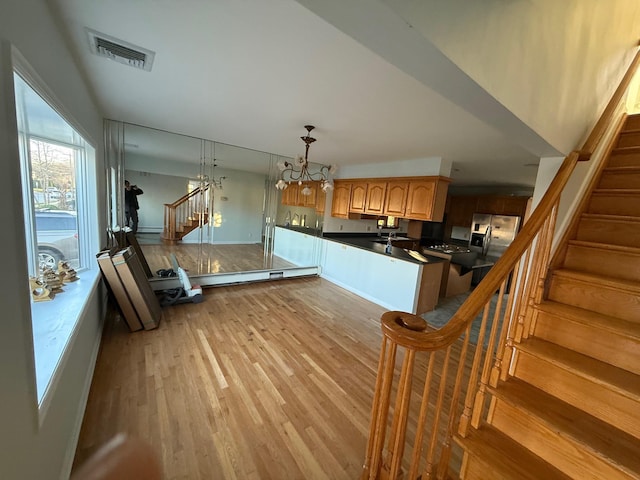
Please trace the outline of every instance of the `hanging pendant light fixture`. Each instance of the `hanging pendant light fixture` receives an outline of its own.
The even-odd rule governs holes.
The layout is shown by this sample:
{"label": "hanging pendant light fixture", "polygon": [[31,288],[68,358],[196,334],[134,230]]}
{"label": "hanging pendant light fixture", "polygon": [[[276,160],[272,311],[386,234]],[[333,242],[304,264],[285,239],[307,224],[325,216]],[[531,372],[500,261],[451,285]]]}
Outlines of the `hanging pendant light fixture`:
{"label": "hanging pendant light fixture", "polygon": [[[279,180],[276,184],[276,188],[283,190],[287,187],[289,183],[295,182],[301,185],[306,182],[319,181],[322,190],[325,192],[333,188],[333,185],[329,178],[329,174],[334,174],[337,169],[337,165],[321,165],[317,171],[313,172],[309,170],[308,152],[310,144],[317,140],[310,136],[310,132],[316,127],[310,125],[306,125],[307,135],[300,137],[305,144],[305,153],[304,157],[299,155],[291,162],[280,160],[277,165],[281,172]],[[307,196],[313,192],[306,184],[300,193]]]}

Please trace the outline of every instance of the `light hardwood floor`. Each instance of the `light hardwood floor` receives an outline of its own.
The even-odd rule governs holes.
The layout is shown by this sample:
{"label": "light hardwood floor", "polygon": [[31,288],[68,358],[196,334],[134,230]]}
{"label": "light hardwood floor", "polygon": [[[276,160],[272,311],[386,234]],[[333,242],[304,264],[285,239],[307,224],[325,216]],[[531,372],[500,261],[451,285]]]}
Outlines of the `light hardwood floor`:
{"label": "light hardwood floor", "polygon": [[207,245],[191,244],[165,245],[141,244],[141,248],[152,272],[155,274],[159,269],[172,268],[170,253],[174,253],[178,259],[180,266],[188,272],[190,276],[208,274],[248,271],[270,269],[281,269],[295,267],[295,265],[274,255],[270,258],[265,258],[262,244],[237,244]]}
{"label": "light hardwood floor", "polygon": [[157,330],[129,333],[121,319],[107,322],[74,464],[81,464],[96,448],[121,431],[144,439],[155,448],[167,479],[358,479],[364,457],[381,339],[379,319],[384,309],[322,279],[315,277],[205,289],[203,303],[165,307],[163,320]]}
{"label": "light hardwood floor", "polygon": [[271,269],[284,269],[297,266],[275,255],[265,257],[264,249],[262,243],[248,244],[199,244],[179,243],[175,245],[166,245],[161,240],[159,234],[138,233],[136,236],[150,268],[154,275],[158,270],[172,268],[171,253],[175,254],[182,268],[189,272],[190,276]]}

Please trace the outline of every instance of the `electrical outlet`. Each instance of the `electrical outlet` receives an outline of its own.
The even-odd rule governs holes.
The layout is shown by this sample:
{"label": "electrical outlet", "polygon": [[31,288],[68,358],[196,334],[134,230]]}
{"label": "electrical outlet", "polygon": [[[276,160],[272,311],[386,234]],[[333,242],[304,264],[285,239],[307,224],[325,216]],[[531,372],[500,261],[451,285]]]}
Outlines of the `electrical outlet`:
{"label": "electrical outlet", "polygon": [[339,226],[339,230],[342,231],[343,230],[343,226],[341,223]]}
{"label": "electrical outlet", "polygon": [[367,226],[367,231],[371,231],[371,227],[369,226]]}

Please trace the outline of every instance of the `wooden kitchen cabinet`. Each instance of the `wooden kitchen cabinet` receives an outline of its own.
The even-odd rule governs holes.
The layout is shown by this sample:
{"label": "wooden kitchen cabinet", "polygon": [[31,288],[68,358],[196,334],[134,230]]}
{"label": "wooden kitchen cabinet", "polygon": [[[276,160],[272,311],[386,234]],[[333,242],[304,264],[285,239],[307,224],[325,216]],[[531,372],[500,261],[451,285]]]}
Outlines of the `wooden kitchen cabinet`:
{"label": "wooden kitchen cabinet", "polygon": [[405,213],[409,183],[408,181],[389,181],[387,185],[384,205],[383,214],[396,217],[402,217]]}
{"label": "wooden kitchen cabinet", "polygon": [[434,177],[427,179],[410,181],[404,218],[441,222],[443,219],[449,180],[442,177]]}
{"label": "wooden kitchen cabinet", "polygon": [[472,223],[473,214],[478,213],[518,216],[524,219],[527,211],[527,207],[530,197],[521,196],[499,195],[458,195],[449,197],[447,208],[448,212],[445,229],[445,237],[450,237],[453,227],[461,227],[470,228]]}
{"label": "wooden kitchen cabinet", "polygon": [[485,213],[497,215],[515,215],[524,217],[526,210],[529,197],[520,196],[498,195],[483,195],[478,197],[476,213]]}
{"label": "wooden kitchen cabinet", "polygon": [[[319,189],[318,182],[307,182],[300,185],[298,185],[298,192],[297,201],[298,206],[310,207],[316,209],[317,193]],[[311,192],[309,195],[304,195],[302,192],[305,187],[308,187]]]}
{"label": "wooden kitchen cabinet", "polygon": [[331,216],[341,218],[348,218],[349,214],[352,184],[350,181],[346,182],[335,179],[334,184],[332,203]]}
{"label": "wooden kitchen cabinet", "polygon": [[[450,178],[437,176],[427,177],[402,177],[379,179],[336,180],[336,189],[333,201],[332,216],[344,218],[349,218],[348,212],[375,215],[384,215],[415,220],[442,221]],[[342,197],[347,193],[347,183],[350,189],[349,201]],[[347,203],[347,214],[342,210]],[[340,184],[341,191],[337,191]]]}
{"label": "wooden kitchen cabinet", "polygon": [[298,183],[290,183],[282,192],[281,203],[284,205],[293,206],[297,206],[298,198]]}
{"label": "wooden kitchen cabinet", "polygon": [[[386,179],[385,181],[375,182],[367,182],[365,208],[364,213],[370,214],[383,215],[385,196],[387,185]],[[352,196],[353,198],[353,191]]]}
{"label": "wooden kitchen cabinet", "polygon": [[477,196],[451,196],[449,202],[447,220],[447,224],[452,226],[471,227],[473,214],[477,212],[477,203],[478,199]]}
{"label": "wooden kitchen cabinet", "polygon": [[352,182],[351,189],[351,195],[349,209],[350,212],[359,213],[365,213],[367,197],[367,192],[368,182],[364,181],[357,182]]}
{"label": "wooden kitchen cabinet", "polygon": [[[306,182],[302,185],[292,182],[286,189],[282,191],[281,204],[289,206],[300,206],[315,209],[318,213],[323,214],[325,210],[326,194],[321,188],[320,182],[312,181],[314,182]],[[311,191],[310,195],[305,195],[301,192],[306,185]]]}

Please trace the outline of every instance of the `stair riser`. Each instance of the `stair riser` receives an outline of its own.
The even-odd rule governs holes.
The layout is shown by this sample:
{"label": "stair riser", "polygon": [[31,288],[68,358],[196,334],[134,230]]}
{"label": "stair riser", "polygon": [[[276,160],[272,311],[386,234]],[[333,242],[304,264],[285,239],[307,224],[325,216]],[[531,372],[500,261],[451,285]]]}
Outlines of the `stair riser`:
{"label": "stair riser", "polygon": [[626,167],[635,166],[640,167],[640,153],[615,153],[615,150],[610,157],[607,162],[607,167]]}
{"label": "stair riser", "polygon": [[[491,465],[486,465],[476,458],[469,458],[465,463],[467,464],[461,468],[460,477],[461,480],[487,480],[487,472],[491,470]],[[496,472],[492,471],[492,480],[513,480],[513,477],[505,477],[505,476],[496,474]]]}
{"label": "stair riser", "polygon": [[533,416],[506,402],[496,399],[491,423],[496,427],[566,474],[573,478],[584,480],[630,480],[634,478],[627,475],[586,450],[580,445],[550,429]]}
{"label": "stair riser", "polygon": [[636,247],[640,248],[640,222],[613,221],[583,217],[579,223],[576,240],[608,244],[621,246]]}
{"label": "stair riser", "polygon": [[624,128],[623,126],[623,131],[638,130],[640,130],[640,116],[638,115],[629,115],[625,121]]}
{"label": "stair riser", "polygon": [[598,188],[613,189],[632,189],[640,187],[640,172],[636,171],[624,172],[619,171],[611,172],[607,172],[605,171],[602,176],[599,183]]}
{"label": "stair riser", "polygon": [[620,135],[617,143],[617,147],[620,148],[639,146],[640,144],[640,132],[627,132],[622,131]]}
{"label": "stair riser", "polygon": [[588,212],[591,213],[613,215],[634,216],[638,216],[640,211],[640,195],[608,195],[594,194],[591,198],[589,204]]}
{"label": "stair riser", "polygon": [[[625,396],[607,386],[579,376],[572,372],[545,360],[534,356],[520,349],[517,356],[513,375],[573,406],[577,407],[595,417],[600,419],[633,436],[640,439],[640,418],[637,413],[638,403],[631,398]],[[510,432],[505,431],[508,435],[513,436]]]}
{"label": "stair riser", "polygon": [[574,306],[606,315],[612,316],[633,322],[640,323],[640,298],[637,291],[627,291],[596,284],[590,284],[573,279],[553,275],[551,281],[549,292],[549,299],[561,303]]}
{"label": "stair riser", "polygon": [[[628,480],[633,477],[626,476],[598,458],[592,455],[570,440],[564,438],[548,428],[526,412],[518,409],[507,403],[497,399],[495,401],[493,417],[490,424],[505,433],[559,470],[573,478],[579,478],[583,480],[600,480],[604,478],[611,480]],[[553,444],[553,448],[548,447]]]}
{"label": "stair riser", "polygon": [[564,263],[564,267],[574,270],[627,280],[636,281],[640,281],[640,254],[625,252],[612,252],[611,250],[585,247],[576,245],[569,245]]}
{"label": "stair riser", "polygon": [[569,319],[559,317],[544,311],[536,313],[534,336],[553,343],[592,357],[615,366],[640,375],[640,338],[632,339],[623,335],[619,335],[614,332],[578,322],[574,322]]}

